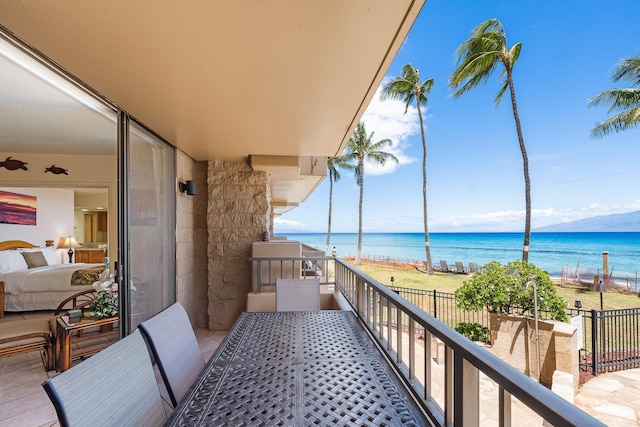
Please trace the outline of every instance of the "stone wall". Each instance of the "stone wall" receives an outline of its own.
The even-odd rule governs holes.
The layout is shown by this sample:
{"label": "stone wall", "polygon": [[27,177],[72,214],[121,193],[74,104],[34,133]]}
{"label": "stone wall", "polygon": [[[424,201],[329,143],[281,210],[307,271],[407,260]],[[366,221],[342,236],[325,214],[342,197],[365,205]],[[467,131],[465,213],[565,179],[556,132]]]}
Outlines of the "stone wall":
{"label": "stone wall", "polygon": [[[513,316],[490,314],[491,346],[491,352],[525,374],[534,378],[538,378],[537,360],[538,356],[535,329],[535,319],[519,316]],[[577,391],[579,379],[579,373],[576,326],[560,322],[539,320],[538,324],[540,353],[540,383],[551,388],[555,371],[565,372],[573,376],[575,390]]]}
{"label": "stone wall", "polygon": [[207,227],[206,220],[207,198],[207,162],[197,162],[190,157],[178,150],[176,157],[176,173],[178,182],[189,180],[195,181],[197,193],[194,197],[176,191],[176,298],[185,308],[194,327],[203,328],[208,328],[207,279]]}
{"label": "stone wall", "polygon": [[249,260],[252,242],[262,239],[264,231],[269,230],[270,220],[269,214],[270,198],[268,174],[261,172],[254,172],[247,162],[209,161],[207,176],[208,196],[206,221],[208,232],[208,313],[210,330],[224,330],[229,329],[246,306],[246,299],[251,287],[251,268]]}

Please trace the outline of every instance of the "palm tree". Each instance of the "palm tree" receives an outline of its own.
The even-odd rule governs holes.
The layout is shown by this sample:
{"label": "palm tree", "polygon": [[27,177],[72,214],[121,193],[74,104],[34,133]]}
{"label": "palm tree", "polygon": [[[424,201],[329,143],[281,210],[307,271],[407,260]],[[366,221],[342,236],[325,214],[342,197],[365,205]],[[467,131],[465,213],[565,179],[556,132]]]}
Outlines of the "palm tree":
{"label": "palm tree", "polygon": [[[592,129],[591,134],[591,138],[598,139],[604,137],[613,132],[622,132],[640,125],[640,87],[635,88],[619,89],[614,89],[602,92],[587,101],[589,106],[600,105],[609,106],[608,114],[619,110],[619,113],[604,121]],[[640,86],[640,53],[638,56],[623,59],[617,65],[612,76],[613,81],[626,80],[637,86]]]}
{"label": "palm tree", "polygon": [[346,151],[343,155],[344,159],[352,164],[354,168],[357,183],[359,187],[359,226],[357,252],[355,265],[361,265],[362,231],[362,213],[363,199],[364,177],[364,164],[365,160],[380,165],[384,165],[389,159],[398,163],[398,159],[394,155],[383,150],[386,146],[390,146],[394,143],[389,139],[383,139],[374,143],[372,140],[375,132],[367,135],[364,122],[359,122],[347,145]]}
{"label": "palm tree", "polygon": [[427,269],[429,274],[433,274],[432,260],[430,250],[428,225],[427,204],[427,176],[426,172],[427,158],[427,149],[423,118],[421,109],[422,105],[426,107],[428,100],[426,95],[430,93],[434,83],[434,79],[430,78],[420,82],[419,71],[410,64],[405,64],[402,69],[402,76],[394,79],[385,85],[382,90],[381,95],[381,100],[394,99],[403,101],[405,105],[405,114],[411,104],[415,101],[417,108],[420,123],[423,151],[423,160],[422,164],[423,168],[423,208],[424,240],[425,244]]}
{"label": "palm tree", "polygon": [[348,162],[343,156],[333,156],[327,158],[327,166],[330,186],[329,193],[329,203],[328,224],[328,228],[325,249],[325,254],[328,253],[330,241],[332,212],[332,201],[333,183],[339,181],[340,175],[338,168],[348,169],[352,169],[355,167]]}
{"label": "palm tree", "polygon": [[530,183],[528,160],[517,107],[515,90],[512,74],[514,66],[520,54],[521,48],[520,41],[507,50],[506,34],[502,25],[497,19],[490,19],[481,23],[471,32],[470,37],[457,48],[455,55],[458,66],[452,73],[449,79],[449,87],[456,90],[452,95],[458,97],[482,83],[501,65],[504,67],[500,75],[502,85],[494,101],[497,107],[508,87],[510,93],[512,108],[520,149],[522,155],[525,186],[525,196],[526,206],[524,239],[522,257],[522,261],[528,261],[531,223],[531,206]]}

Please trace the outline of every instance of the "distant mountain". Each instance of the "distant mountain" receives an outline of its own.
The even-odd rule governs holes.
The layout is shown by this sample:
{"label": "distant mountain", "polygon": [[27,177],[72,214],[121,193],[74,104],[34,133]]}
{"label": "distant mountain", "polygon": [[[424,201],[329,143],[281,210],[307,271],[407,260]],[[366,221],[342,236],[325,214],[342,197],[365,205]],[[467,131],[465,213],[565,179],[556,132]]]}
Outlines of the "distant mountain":
{"label": "distant mountain", "polygon": [[540,232],[640,232],[640,210],[623,214],[614,214],[601,216],[597,216],[580,220],[565,223],[561,223],[534,229],[533,231]]}

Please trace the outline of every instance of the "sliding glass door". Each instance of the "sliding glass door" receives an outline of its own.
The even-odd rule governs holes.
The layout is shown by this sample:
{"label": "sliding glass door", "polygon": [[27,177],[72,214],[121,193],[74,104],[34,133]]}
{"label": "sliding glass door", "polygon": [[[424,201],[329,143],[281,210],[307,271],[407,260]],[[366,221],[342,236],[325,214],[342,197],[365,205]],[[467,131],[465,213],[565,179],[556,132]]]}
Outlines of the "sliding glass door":
{"label": "sliding glass door", "polygon": [[121,113],[119,122],[121,147],[120,172],[121,181],[120,185],[121,197],[120,234],[122,289],[123,333],[127,334],[134,330],[140,322],[152,316],[175,301],[175,149],[137,123],[129,119],[125,114]]}

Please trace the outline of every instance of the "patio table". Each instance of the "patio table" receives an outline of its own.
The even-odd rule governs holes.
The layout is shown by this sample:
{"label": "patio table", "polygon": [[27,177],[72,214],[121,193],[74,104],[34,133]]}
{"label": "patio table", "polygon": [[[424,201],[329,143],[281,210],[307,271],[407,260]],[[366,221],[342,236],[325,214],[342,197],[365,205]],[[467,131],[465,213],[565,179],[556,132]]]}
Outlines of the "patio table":
{"label": "patio table", "polygon": [[281,425],[285,426],[386,425],[429,425],[426,416],[352,312],[348,311],[319,311],[315,312],[264,312],[242,313],[189,392],[176,408],[166,425],[171,426],[216,425]]}

